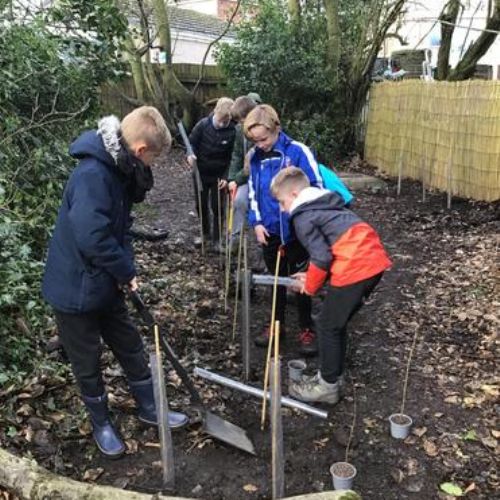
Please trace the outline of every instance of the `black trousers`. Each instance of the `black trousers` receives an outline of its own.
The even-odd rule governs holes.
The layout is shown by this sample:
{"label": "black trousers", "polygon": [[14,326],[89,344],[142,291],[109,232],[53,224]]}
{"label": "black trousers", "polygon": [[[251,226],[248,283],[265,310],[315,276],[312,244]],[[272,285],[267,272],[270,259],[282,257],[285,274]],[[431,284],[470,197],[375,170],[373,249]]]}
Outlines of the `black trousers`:
{"label": "black trousers", "polygon": [[[297,272],[304,270],[309,258],[307,252],[296,239],[285,247],[285,255],[281,257],[280,261],[279,276],[289,276]],[[271,235],[268,239],[268,245],[262,245],[263,257],[267,268],[270,273],[274,275],[276,268],[276,263],[278,251],[281,245],[281,238],[276,235]],[[311,312],[311,298],[303,294],[297,294],[297,306],[300,328],[308,328],[312,327]],[[287,291],[285,286],[278,286],[277,292],[276,311],[276,320],[280,321],[281,328],[285,327],[284,326],[287,298]]]}
{"label": "black trousers", "polygon": [[347,342],[347,325],[349,321],[362,306],[364,302],[370,295],[382,277],[383,272],[366,280],[350,285],[342,287],[329,286],[318,316],[316,320],[316,329],[318,334],[319,346],[320,368],[321,374],[324,380],[330,383],[335,383],[337,379],[344,371]]}
{"label": "black trousers", "polygon": [[104,393],[104,385],[100,365],[100,358],[102,351],[102,339],[110,348],[121,365],[128,379],[132,381],[137,381],[149,378],[150,373],[141,337],[130,319],[123,296],[120,294],[113,306],[106,310],[92,312],[80,314],[69,314],[55,311],[60,340],[72,367],[73,372],[81,392],[84,396],[97,397]]}
{"label": "black trousers", "polygon": [[[204,238],[211,239],[215,242],[220,240],[219,213],[223,224],[224,216],[224,193],[219,193],[218,185],[217,181],[209,182],[205,182],[202,178],[201,205],[200,209],[196,180],[193,174],[193,181],[195,196],[196,209],[199,217],[201,212]],[[219,207],[219,196],[221,202]]]}

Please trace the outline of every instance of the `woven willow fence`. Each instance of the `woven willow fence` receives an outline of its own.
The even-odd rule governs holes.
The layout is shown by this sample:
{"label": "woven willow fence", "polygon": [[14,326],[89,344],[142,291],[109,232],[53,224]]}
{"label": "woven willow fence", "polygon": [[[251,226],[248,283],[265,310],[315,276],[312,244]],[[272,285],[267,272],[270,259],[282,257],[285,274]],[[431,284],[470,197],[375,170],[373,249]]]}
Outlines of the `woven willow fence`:
{"label": "woven willow fence", "polygon": [[448,192],[449,200],[452,195],[488,201],[500,199],[500,81],[428,82],[409,80],[395,83],[385,83],[374,85],[371,90],[365,145],[365,156],[368,161],[391,175],[398,176],[398,189],[401,185],[401,177],[409,177],[423,182],[423,194],[428,186]]}

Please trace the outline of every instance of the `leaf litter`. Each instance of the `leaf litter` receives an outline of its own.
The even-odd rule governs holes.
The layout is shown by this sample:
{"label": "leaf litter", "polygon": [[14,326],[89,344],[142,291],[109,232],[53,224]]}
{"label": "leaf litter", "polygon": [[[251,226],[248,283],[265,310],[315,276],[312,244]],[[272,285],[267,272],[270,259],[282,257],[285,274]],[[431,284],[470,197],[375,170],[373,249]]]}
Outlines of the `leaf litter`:
{"label": "leaf litter", "polygon": [[[352,321],[348,375],[357,388],[359,420],[351,459],[358,470],[357,490],[368,499],[411,499],[415,493],[426,499],[449,493],[440,486],[452,484],[451,492],[474,493],[474,498],[492,498],[500,486],[496,464],[499,435],[495,405],[498,399],[500,382],[496,373],[500,303],[497,298],[494,256],[498,254],[498,205],[454,200],[451,212],[445,208],[445,195],[430,192],[427,203],[421,203],[419,184],[404,180],[402,197],[396,197],[393,183],[387,192],[358,193],[355,210],[378,229],[395,263],[361,313]],[[197,234],[196,218],[192,217],[191,179],[174,161],[156,171],[156,187],[147,200],[150,210],[137,211],[136,225],[169,229],[168,239],[156,242],[138,241],[136,247],[142,295],[188,371],[198,364],[237,379],[241,376],[239,343],[231,341],[232,313],[224,314],[223,273],[214,254],[202,259],[191,243]],[[74,478],[137,489],[160,485],[159,456],[157,431],[141,427],[133,415],[134,405],[121,369],[109,352],[103,353],[104,379],[110,391],[111,412],[127,443],[127,455],[117,464],[101,459],[91,440],[89,426],[66,362],[40,351],[40,357],[47,356],[47,363],[21,385],[11,385],[0,390],[0,444],[19,455],[31,454],[45,467]],[[270,448],[268,434],[258,431],[259,405],[248,397],[193,378],[208,407],[248,429],[259,450],[259,457],[248,457],[208,438],[196,422],[174,436],[179,495],[189,496],[195,488],[202,498],[267,498],[270,494]],[[351,424],[352,389],[348,383],[346,397],[324,422],[291,411],[284,419],[287,495],[309,492],[312,484],[326,483],[330,464],[344,457],[344,443],[333,434]],[[399,444],[389,437],[387,417],[399,409],[406,358],[416,327],[421,331],[410,373],[406,411],[415,420],[412,435]],[[167,388],[170,407],[194,414],[189,407],[189,397],[177,375],[167,366]],[[251,325],[257,333],[268,317],[266,294],[257,289]],[[253,383],[261,385],[262,352],[253,351]],[[284,346],[283,358],[297,357],[292,338]],[[295,312],[290,308],[289,330],[294,330]],[[257,250],[251,247],[252,263],[258,269]],[[148,346],[150,333],[137,321]],[[379,463],[384,463],[384,473],[380,475]]]}

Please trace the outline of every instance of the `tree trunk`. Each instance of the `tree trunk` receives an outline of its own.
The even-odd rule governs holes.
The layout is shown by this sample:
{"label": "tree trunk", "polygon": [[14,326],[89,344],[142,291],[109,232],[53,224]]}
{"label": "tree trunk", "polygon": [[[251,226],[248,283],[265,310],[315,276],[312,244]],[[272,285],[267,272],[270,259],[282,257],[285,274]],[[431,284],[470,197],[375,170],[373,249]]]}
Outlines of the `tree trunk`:
{"label": "tree trunk", "polygon": [[340,59],[341,47],[338,7],[338,0],[324,0],[325,11],[326,15],[328,40],[327,45],[327,69],[334,79],[337,77],[338,67]]}
{"label": "tree trunk", "polygon": [[[160,40],[160,44],[166,53],[166,64],[161,65],[163,85],[164,92],[162,98],[166,101],[164,106],[168,108],[169,120],[172,120],[171,116],[176,114],[176,107],[177,103],[182,107],[182,118],[186,127],[190,128],[193,117],[193,112],[196,108],[196,104],[194,96],[178,79],[173,69],[170,28],[167,8],[165,0],[153,0],[153,9]],[[174,123],[177,117],[173,116]]]}
{"label": "tree trunk", "polygon": [[300,20],[301,11],[300,6],[300,0],[288,0],[288,9],[290,16],[292,22],[299,22]]}
{"label": "tree trunk", "polygon": [[405,5],[406,0],[397,0],[392,6],[383,19],[380,19],[382,15],[381,11],[375,12],[365,21],[368,23],[373,23],[372,29],[365,29],[366,33],[373,32],[373,39],[367,52],[360,57],[360,59],[352,62],[352,66],[354,69],[351,73],[349,94],[346,97],[346,102],[347,116],[351,116],[351,121],[346,128],[343,142],[346,149],[353,149],[356,145],[356,128],[362,108],[365,104],[366,98],[371,82],[371,74],[380,48],[389,30],[397,20]]}
{"label": "tree trunk", "polygon": [[145,81],[141,59],[140,55],[137,52],[133,40],[130,35],[126,37],[125,44],[128,54],[128,61],[130,65],[133,80],[137,98],[140,101],[145,102]]}
{"label": "tree trunk", "polygon": [[[453,35],[455,27],[448,24],[441,23],[441,42],[438,53],[437,70],[437,74],[436,76],[437,80],[446,80],[449,70],[449,58]],[[439,19],[441,21],[445,21],[448,23],[456,24],[461,6],[460,0],[450,0],[444,7]]]}
{"label": "tree trunk", "polygon": [[[458,64],[449,74],[447,79],[450,81],[458,81],[470,78],[474,75],[475,69],[478,61],[488,50],[494,42],[498,34],[490,32],[483,31],[475,41],[475,42],[471,44]],[[500,30],[500,0],[495,0],[492,16],[488,20],[486,24],[486,29],[496,31]]]}
{"label": "tree trunk", "polygon": [[173,500],[183,500],[177,497],[143,494],[111,487],[78,482],[66,477],[56,475],[41,467],[33,460],[17,457],[0,448],[0,485],[12,492],[22,500],[39,500],[51,498],[56,498],[62,500],[79,500],[83,499],[104,500],[150,500],[154,499]]}

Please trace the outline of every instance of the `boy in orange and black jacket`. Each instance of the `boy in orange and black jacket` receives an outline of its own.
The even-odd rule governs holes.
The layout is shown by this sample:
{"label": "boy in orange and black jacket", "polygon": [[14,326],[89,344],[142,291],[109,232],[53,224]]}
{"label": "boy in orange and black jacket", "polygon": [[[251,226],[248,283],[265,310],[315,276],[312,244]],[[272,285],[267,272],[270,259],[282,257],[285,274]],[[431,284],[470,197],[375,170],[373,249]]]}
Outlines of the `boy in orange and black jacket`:
{"label": "boy in orange and black jacket", "polygon": [[310,264],[306,273],[297,274],[300,291],[308,295],[315,295],[329,278],[326,296],[316,322],[319,345],[320,370],[314,377],[306,377],[290,386],[289,391],[292,396],[303,401],[337,403],[340,395],[339,388],[342,383],[345,360],[348,322],[361,307],[364,301],[372,292],[391,263],[375,230],[347,208],[339,194],[311,186],[309,180],[299,168],[289,167],[281,171],[274,179],[271,188],[273,196],[279,201],[282,211],[289,212],[297,238],[310,254]]}

